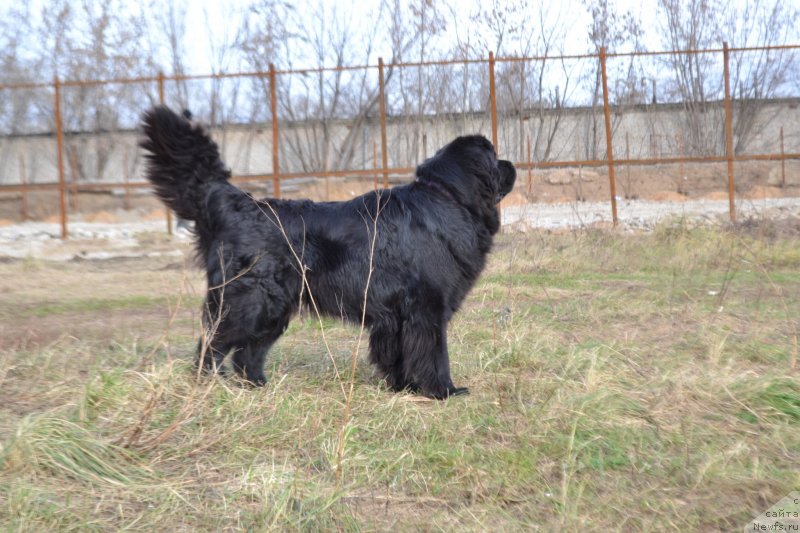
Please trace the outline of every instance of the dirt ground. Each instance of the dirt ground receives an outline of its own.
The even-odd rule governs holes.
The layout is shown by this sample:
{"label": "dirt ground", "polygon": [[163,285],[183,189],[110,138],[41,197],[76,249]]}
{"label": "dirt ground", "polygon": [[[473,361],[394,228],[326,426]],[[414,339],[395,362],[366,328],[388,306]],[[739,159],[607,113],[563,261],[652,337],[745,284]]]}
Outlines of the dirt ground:
{"label": "dirt ground", "polygon": [[[617,198],[673,202],[699,199],[712,200],[726,200],[728,187],[726,164],[676,164],[641,167],[620,165],[615,168]],[[504,200],[504,206],[532,203],[556,203],[606,201],[611,196],[607,168],[565,168],[542,170],[519,170],[516,189]],[[164,219],[165,211],[149,192],[135,189],[126,195],[123,191],[105,192],[78,190],[77,194],[68,194],[67,202],[70,221],[97,222],[121,222]],[[737,163],[735,170],[735,189],[737,198],[754,200],[769,198],[800,197],[800,161],[788,161],[783,165],[779,162],[757,162]],[[309,198],[313,200],[347,200],[373,189],[376,180],[369,178],[327,178],[314,180],[306,179],[283,183],[283,196],[287,198]],[[59,222],[59,198],[57,192],[34,192],[26,195],[5,193],[0,195],[0,226],[27,220]],[[262,183],[248,183],[241,186],[259,198],[268,195],[271,187]],[[407,180],[393,179],[392,185],[410,181],[410,175]]]}
{"label": "dirt ground", "polygon": [[[439,402],[387,391],[369,364],[357,330],[333,319],[297,318],[270,353],[267,385],[257,390],[239,386],[234,377],[198,381],[192,367],[205,282],[201,270],[189,266],[189,242],[154,231],[137,235],[136,256],[88,260],[76,252],[102,250],[103,242],[71,239],[61,244],[76,256],[61,262],[32,257],[0,259],[0,510],[0,531],[156,530],[166,524],[174,531],[290,530],[337,531],[431,530],[500,531],[616,530],[653,531],[669,524],[684,531],[735,531],[797,488],[800,459],[800,385],[796,372],[800,282],[799,220],[729,229],[675,226],[648,233],[574,232],[499,235],[487,268],[451,324],[448,341],[455,381],[471,388],[470,395]],[[344,393],[351,361],[359,363],[350,381],[352,416],[346,419]],[[343,465],[341,483],[335,480],[339,456]]]}
{"label": "dirt ground", "polygon": [[74,259],[55,263],[33,259],[20,261],[10,258],[0,259],[0,352],[7,350],[28,350],[47,345],[64,338],[85,337],[109,340],[134,330],[151,331],[158,337],[170,319],[170,309],[180,308],[180,314],[190,322],[198,308],[199,297],[189,305],[178,305],[182,298],[194,298],[205,281],[201,272],[192,266],[192,250],[188,240],[175,240],[165,234],[140,235],[135,257],[114,257],[103,260],[82,259],[81,256],[95,250],[108,250],[113,244],[99,240],[67,240],[61,247]]}

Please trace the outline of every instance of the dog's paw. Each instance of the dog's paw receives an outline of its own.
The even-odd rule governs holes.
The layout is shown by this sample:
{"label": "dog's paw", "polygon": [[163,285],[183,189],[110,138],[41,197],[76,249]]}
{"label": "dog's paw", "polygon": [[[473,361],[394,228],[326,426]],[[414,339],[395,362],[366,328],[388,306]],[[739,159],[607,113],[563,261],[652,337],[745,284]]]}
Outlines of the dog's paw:
{"label": "dog's paw", "polygon": [[468,387],[454,387],[448,390],[449,397],[450,396],[454,396],[467,395],[471,394]]}
{"label": "dog's paw", "polygon": [[442,392],[425,393],[425,395],[431,398],[439,400],[444,400],[454,396],[465,395],[469,394],[469,389],[466,387],[451,387]]}
{"label": "dog's paw", "polygon": [[221,377],[227,377],[228,373],[227,369],[216,367],[207,367],[205,365],[198,370],[198,369],[193,370],[193,372],[197,378],[197,379],[202,381],[211,378],[218,376]]}
{"label": "dog's paw", "polygon": [[254,388],[258,388],[262,387],[266,385],[267,381],[266,377],[262,375],[262,376],[249,377],[245,379],[245,384],[250,387]]}
{"label": "dog's paw", "polygon": [[413,382],[402,381],[398,380],[394,380],[389,377],[386,377],[383,382],[388,390],[397,393],[404,393],[417,394],[421,392],[420,386]]}
{"label": "dog's paw", "polygon": [[413,394],[418,394],[421,390],[420,386],[415,383],[411,383],[407,384],[402,390]]}

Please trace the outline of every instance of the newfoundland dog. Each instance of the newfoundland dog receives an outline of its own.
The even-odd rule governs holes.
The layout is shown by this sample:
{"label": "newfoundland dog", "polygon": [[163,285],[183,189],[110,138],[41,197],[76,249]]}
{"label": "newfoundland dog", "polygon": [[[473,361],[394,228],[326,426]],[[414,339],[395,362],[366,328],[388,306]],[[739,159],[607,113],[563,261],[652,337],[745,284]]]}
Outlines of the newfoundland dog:
{"label": "newfoundland dog", "polygon": [[374,192],[343,202],[320,202],[254,198],[228,182],[231,174],[222,161],[216,144],[204,129],[162,106],[144,113],[142,146],[147,152],[147,177],[161,200],[180,217],[194,221],[197,254],[207,273],[208,286],[204,309],[204,326],[213,332],[200,343],[198,362],[206,371],[219,368],[230,351],[233,369],[252,385],[264,385],[264,357],[301,306],[358,323],[363,319],[370,332],[369,357],[393,391],[410,390],[438,399],[469,392],[452,384],[447,345],[447,325],[480,274],[500,223],[497,205],[515,184],[516,171],[511,162],[497,159],[493,145],[481,135],[458,137],[417,168],[414,183]]}

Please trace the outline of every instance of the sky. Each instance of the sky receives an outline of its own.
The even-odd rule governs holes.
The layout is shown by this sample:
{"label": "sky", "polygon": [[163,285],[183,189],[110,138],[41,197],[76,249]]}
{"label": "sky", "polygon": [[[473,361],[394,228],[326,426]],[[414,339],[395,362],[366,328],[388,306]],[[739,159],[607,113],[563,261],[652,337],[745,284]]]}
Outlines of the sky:
{"label": "sky", "polygon": [[[208,28],[206,20],[210,21],[212,30],[217,39],[234,27],[239,27],[235,19],[244,16],[244,7],[250,3],[246,0],[189,0],[187,28]],[[560,9],[563,16],[570,21],[564,52],[568,54],[581,54],[590,52],[586,29],[591,22],[590,16],[580,0],[550,1],[549,9]],[[373,23],[369,15],[377,11],[381,0],[324,0],[327,5],[334,5],[351,20],[350,27],[362,28]],[[193,31],[187,35],[187,48],[194,51],[190,56],[189,70],[196,73],[207,73],[212,71],[210,44],[207,34],[203,31]],[[656,23],[657,0],[616,0],[619,12],[629,11],[639,18],[643,27],[653,29]],[[479,0],[455,0],[458,10],[449,16],[454,17],[448,24],[447,38],[455,42],[461,29],[461,39],[470,13],[490,3]],[[313,0],[294,0],[293,4],[299,13],[307,13],[316,8],[317,2]],[[644,44],[650,50],[657,50],[662,48],[653,30]],[[371,62],[376,63],[379,56],[391,57],[391,50],[378,47]],[[734,0],[733,5],[745,0]],[[311,60],[307,66],[316,66]]]}
{"label": "sky", "polygon": [[[396,1],[406,7],[427,1],[439,6],[447,25],[446,33],[439,38],[440,50],[426,49],[425,59],[454,59],[455,44],[469,39],[471,46],[468,57],[472,59],[486,58],[491,49],[498,57],[521,54],[514,45],[497,51],[495,38],[486,36],[486,24],[477,25],[469,18],[480,10],[490,9],[494,6],[513,20],[528,16],[525,27],[525,38],[538,39],[557,24],[547,22],[538,29],[536,16],[541,6],[565,26],[563,49],[550,50],[549,56],[595,53],[588,37],[588,30],[592,21],[584,2],[593,0],[566,0],[541,3],[537,0],[382,0],[389,4]],[[217,57],[220,49],[231,49],[237,33],[246,17],[254,17],[247,7],[262,0],[162,0],[186,5],[187,18],[182,57],[186,73],[202,75],[220,71],[229,72],[251,71],[257,68],[251,58],[244,60],[239,52],[229,52],[224,62]],[[294,7],[298,23],[310,28],[319,19],[321,10],[328,14],[336,10],[345,35],[349,35],[356,44],[344,59],[345,66],[376,65],[380,56],[389,61],[393,55],[388,28],[378,27],[373,36],[381,0],[283,0]],[[670,47],[662,42],[659,15],[659,0],[609,0],[617,13],[631,12],[645,31],[640,44],[648,51],[662,51]],[[290,59],[284,53],[264,61],[295,69],[335,66],[330,56],[321,61],[308,52],[308,47],[293,39]],[[128,5],[131,13],[143,12],[151,21],[164,12],[167,5],[156,0],[117,0],[123,12]],[[744,6],[781,2],[790,9],[798,0],[706,0],[725,7],[721,12],[726,15],[743,13]],[[167,75],[173,71],[163,33],[156,29],[151,42],[156,61]],[[646,71],[643,78],[658,80],[663,70],[663,59],[640,59]],[[592,72],[597,61],[589,59],[563,66],[575,80],[574,72]],[[783,39],[790,43],[800,43],[800,25],[787,25],[790,36]],[[34,19],[51,0],[28,0]],[[740,26],[756,33],[763,30],[760,25],[744,20]],[[624,59],[610,59],[609,69],[624,67]],[[0,17],[16,3],[0,1]],[[85,1],[98,2],[102,0],[59,0],[78,7]],[[401,58],[406,62],[419,60],[419,51]],[[359,46],[367,42],[373,45],[368,56]],[[526,3],[526,11],[515,10],[515,6]],[[263,22],[265,15],[261,14],[253,22]],[[553,79],[552,86],[561,85],[558,79]],[[45,30],[38,35],[52,35]],[[35,26],[45,26],[41,20]],[[381,25],[387,25],[385,16]],[[535,49],[527,54],[537,54]],[[514,42],[507,38],[504,43]]]}
{"label": "sky", "polygon": [[[204,74],[221,70],[229,72],[254,70],[252,65],[213,65],[210,40],[231,39],[243,17],[248,15],[244,8],[251,3],[247,0],[187,0],[189,4],[187,42],[186,66],[189,73]],[[507,13],[514,12],[503,7],[527,2],[533,38],[538,38],[536,15],[540,5],[567,26],[562,50],[551,50],[549,55],[579,55],[596,53],[587,35],[592,21],[583,0],[566,0],[540,4],[535,0],[513,0],[509,2],[498,0],[495,4]],[[347,21],[347,30],[359,35],[365,35],[373,28],[381,0],[290,0],[305,24],[319,15],[320,5],[327,11],[335,9],[340,17]],[[574,103],[588,102],[590,88],[582,79],[596,69],[596,59],[566,60],[560,65],[551,61],[542,84],[548,97]],[[468,38],[475,44],[475,24],[470,23],[470,16],[482,9],[490,9],[493,4],[486,0],[429,0],[437,4],[456,7],[443,10],[447,23],[447,31],[441,40],[443,51],[427,50],[426,59],[452,59],[454,44]],[[670,48],[663,42],[661,22],[659,18],[659,0],[609,0],[618,14],[629,12],[638,20],[644,33],[640,43],[647,51],[664,51]],[[661,95],[670,75],[664,76],[664,59],[650,57],[636,59],[638,91],[658,91]],[[380,56],[389,61],[392,55],[387,30],[377,32],[375,46],[368,58],[357,50],[345,59],[345,65],[376,65]],[[609,60],[609,79],[618,85],[608,86],[612,94],[623,94],[629,82],[624,72],[633,66],[633,62],[626,58],[613,58]],[[720,11],[726,15],[744,13],[744,7],[787,0],[708,0],[725,8]],[[721,56],[714,53],[709,59],[720,64],[711,68],[718,74],[708,79],[707,93],[712,95],[721,90]],[[320,67],[318,58],[301,56],[292,58],[291,69]],[[478,59],[488,57],[490,43],[483,53],[472,51],[469,58]],[[795,26],[787,42],[799,44],[798,30]],[[501,52],[493,50],[499,58],[507,54],[516,55],[512,45]],[[778,93],[795,92],[796,86],[782,86]],[[419,60],[418,56],[405,56],[404,62]],[[749,26],[746,19],[743,27],[759,30],[757,25]],[[335,67],[329,59],[322,66]],[[554,25],[544,24],[544,32]],[[721,49],[722,42],[711,45]],[[414,6],[424,0],[413,0]],[[211,25],[211,36],[206,30]],[[485,40],[494,44],[494,38]],[[284,66],[285,61],[275,61]]]}
{"label": "sky", "polygon": [[[230,41],[244,17],[249,16],[245,9],[252,0],[184,0],[187,6],[187,33],[185,41],[189,71],[196,74],[206,74],[214,69],[212,42]],[[541,0],[497,0],[496,4],[501,10],[526,1],[533,12],[541,5],[554,12],[560,12],[568,27],[564,52],[568,54],[578,54],[593,52],[587,38],[587,29],[591,22],[589,13],[583,4],[585,0],[549,0],[540,4]],[[330,10],[334,7],[348,19],[348,28],[355,32],[363,32],[375,24],[374,17],[382,0],[286,0],[303,16],[309,17],[316,13],[321,5]],[[638,18],[645,32],[643,43],[647,50],[661,50],[665,48],[658,35],[658,0],[609,0],[619,13],[629,11]],[[481,7],[487,10],[493,3],[487,0],[428,0],[437,5],[457,6],[454,10],[447,9],[448,28],[445,36],[453,42],[466,38],[469,16]],[[726,6],[726,11],[736,12],[748,3],[782,1],[790,5],[800,0],[709,0]],[[123,6],[127,4],[133,9],[154,9],[159,5],[166,5],[150,0],[120,0]],[[375,64],[378,57],[391,58],[391,51],[385,41],[377,44],[369,63]],[[40,6],[45,5],[49,0],[27,0],[32,9],[33,16],[40,12]],[[12,8],[13,2],[0,0],[0,17],[7,8]],[[310,59],[296,66],[317,67],[316,61]],[[399,0],[403,5],[418,4],[421,0]],[[81,0],[67,0],[78,4]],[[395,0],[384,0],[391,3]]]}

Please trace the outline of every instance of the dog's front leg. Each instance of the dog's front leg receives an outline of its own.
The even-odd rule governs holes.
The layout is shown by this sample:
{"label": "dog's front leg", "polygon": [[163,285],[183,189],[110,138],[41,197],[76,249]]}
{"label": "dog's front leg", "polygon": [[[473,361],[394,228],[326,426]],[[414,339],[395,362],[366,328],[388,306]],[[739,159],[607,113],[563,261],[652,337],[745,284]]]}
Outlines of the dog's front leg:
{"label": "dog's front leg", "polygon": [[445,320],[429,321],[417,317],[403,325],[403,352],[405,373],[409,382],[414,383],[424,395],[437,399],[445,399],[449,397],[468,393],[468,389],[464,387],[455,387],[450,374],[446,324]]}
{"label": "dog's front leg", "polygon": [[447,342],[447,323],[445,322],[442,327],[440,332],[441,342],[441,354],[439,358],[441,362],[438,368],[439,372],[439,381],[443,383],[448,383],[447,392],[447,396],[456,396],[465,394],[469,394],[469,387],[455,387],[452,381],[450,373],[449,356],[449,352]]}

